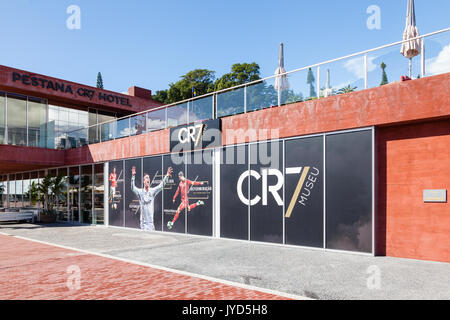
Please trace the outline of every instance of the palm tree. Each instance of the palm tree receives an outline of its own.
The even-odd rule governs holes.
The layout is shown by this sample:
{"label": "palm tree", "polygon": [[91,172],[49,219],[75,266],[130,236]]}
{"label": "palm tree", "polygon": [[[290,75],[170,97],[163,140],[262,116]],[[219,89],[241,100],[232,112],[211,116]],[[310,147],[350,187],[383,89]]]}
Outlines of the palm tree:
{"label": "palm tree", "polygon": [[356,87],[351,87],[351,85],[349,85],[347,86],[342,88],[337,91],[337,94],[344,94],[348,93],[353,92],[358,88]]}
{"label": "palm tree", "polygon": [[54,214],[54,208],[57,204],[59,200],[62,201],[64,200],[65,178],[64,176],[53,177],[49,175],[46,175],[41,182],[37,184],[33,181],[30,186],[29,191],[31,201],[34,203],[38,201],[42,203],[44,210],[46,214]]}

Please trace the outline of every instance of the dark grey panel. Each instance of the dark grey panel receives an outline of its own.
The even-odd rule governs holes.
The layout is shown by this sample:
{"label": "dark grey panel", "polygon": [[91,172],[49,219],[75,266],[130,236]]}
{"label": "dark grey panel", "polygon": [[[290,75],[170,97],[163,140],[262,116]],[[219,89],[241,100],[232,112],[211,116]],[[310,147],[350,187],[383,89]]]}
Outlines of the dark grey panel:
{"label": "dark grey panel", "polygon": [[290,140],[285,141],[285,167],[291,171],[295,168],[302,171],[298,173],[285,174],[285,240],[286,244],[298,245],[316,247],[323,247],[323,141],[323,136]]}
{"label": "dark grey panel", "polygon": [[[220,168],[220,231],[221,237],[236,239],[248,239],[248,206],[241,202],[238,195],[237,188],[237,183],[240,175],[248,170],[248,146],[239,146],[237,147],[222,148],[222,158],[223,163]],[[248,178],[242,184],[242,192],[248,199]]]}
{"label": "dark grey panel", "polygon": [[[255,176],[250,178],[250,199],[261,198],[258,202],[250,207],[250,239],[254,241],[258,241],[278,243],[282,243],[283,231],[283,165],[283,157],[282,142],[275,142],[267,143],[254,144],[250,145],[250,169],[261,176],[258,180]],[[264,186],[265,177],[267,177],[267,186]],[[279,189],[270,191],[269,188]],[[272,172],[268,169],[274,169]],[[278,176],[274,173],[278,172]]]}
{"label": "dark grey panel", "polygon": [[331,135],[326,137],[326,234],[327,248],[353,251],[372,252],[372,135],[371,130]]}

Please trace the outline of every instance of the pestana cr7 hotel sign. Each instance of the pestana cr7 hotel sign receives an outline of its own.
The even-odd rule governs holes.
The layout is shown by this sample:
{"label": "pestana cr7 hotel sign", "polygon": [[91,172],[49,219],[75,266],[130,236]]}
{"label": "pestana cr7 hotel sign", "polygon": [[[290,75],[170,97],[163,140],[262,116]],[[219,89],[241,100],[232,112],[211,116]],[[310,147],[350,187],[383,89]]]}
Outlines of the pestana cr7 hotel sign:
{"label": "pestana cr7 hotel sign", "polygon": [[39,76],[34,76],[12,71],[11,76],[12,83],[16,84],[19,83],[25,86],[40,88],[49,91],[52,93],[60,93],[92,100],[96,99],[101,102],[107,102],[123,106],[132,107],[128,97],[107,93],[102,90],[96,90],[90,87],[84,87],[71,83],[67,83],[62,81],[58,81],[54,79],[50,79]]}

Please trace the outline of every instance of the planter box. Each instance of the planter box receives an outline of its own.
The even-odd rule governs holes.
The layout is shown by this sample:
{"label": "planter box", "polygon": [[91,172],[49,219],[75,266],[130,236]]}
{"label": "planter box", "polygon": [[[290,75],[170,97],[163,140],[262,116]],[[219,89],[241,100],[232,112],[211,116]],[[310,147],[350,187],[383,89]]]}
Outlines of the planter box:
{"label": "planter box", "polygon": [[40,223],[45,223],[43,224],[50,223],[55,223],[56,221],[56,215],[48,215],[40,214]]}

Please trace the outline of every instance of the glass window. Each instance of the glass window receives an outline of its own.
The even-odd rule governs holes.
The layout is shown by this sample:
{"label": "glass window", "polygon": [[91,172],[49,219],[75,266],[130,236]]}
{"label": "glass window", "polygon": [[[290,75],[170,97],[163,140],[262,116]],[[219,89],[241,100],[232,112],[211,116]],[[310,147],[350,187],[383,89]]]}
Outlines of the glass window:
{"label": "glass window", "polygon": [[90,144],[99,142],[99,132],[97,124],[97,110],[93,109],[89,109],[89,127],[88,136],[89,140],[88,140]]}
{"label": "glass window", "polygon": [[67,173],[67,168],[59,168],[57,172],[58,176],[64,177],[63,178],[63,188],[61,197],[59,199],[58,204],[56,208],[56,210],[58,214],[58,219],[62,221],[67,221],[69,220],[67,207],[67,184],[68,180]]}
{"label": "glass window", "polygon": [[146,129],[146,116],[145,114],[141,114],[130,118],[130,123],[131,135],[138,135],[143,133]]}
{"label": "glass window", "polygon": [[98,164],[94,166],[94,206],[93,223],[96,224],[103,225],[104,223],[104,169],[104,164]]}
{"label": "glass window", "polygon": [[232,115],[244,112],[244,87],[220,93],[217,96],[217,117],[220,117]]}
{"label": "glass window", "polygon": [[7,108],[8,130],[8,144],[15,145],[20,145],[25,146],[27,143],[26,115],[26,97],[18,95],[12,94],[7,94]]}
{"label": "glass window", "polygon": [[48,117],[49,121],[55,121],[59,120],[59,108],[57,106],[49,105],[48,113]]}
{"label": "glass window", "polygon": [[147,113],[147,132],[163,129],[166,127],[166,109],[159,109],[161,110],[151,111]]}
{"label": "glass window", "polygon": [[13,174],[11,175],[9,175],[9,188],[8,186],[9,193],[8,200],[10,209],[11,208],[15,208],[16,198],[16,190],[15,179],[15,175]]}
{"label": "glass window", "polygon": [[115,123],[111,122],[106,124],[102,124],[102,123],[114,120],[116,118],[116,114],[110,113],[104,111],[98,110],[98,123],[103,125],[98,126],[100,127],[100,135],[101,141],[107,141],[115,138],[116,133],[115,132],[116,128]]}
{"label": "glass window", "polygon": [[168,126],[170,127],[174,127],[186,124],[187,122],[187,103],[184,103],[177,105],[167,108],[167,118]]}
{"label": "glass window", "polygon": [[7,207],[7,176],[5,175],[0,175],[0,207],[5,208]]}
{"label": "glass window", "polygon": [[62,122],[69,123],[69,109],[67,108],[61,107],[57,107],[59,108],[58,113],[58,120]]}
{"label": "glass window", "polygon": [[30,175],[29,173],[25,173],[22,175],[23,183],[23,206],[24,208],[28,208],[31,207],[30,195],[29,192],[30,182],[29,177],[30,179]]}
{"label": "glass window", "polygon": [[212,113],[213,100],[213,96],[209,96],[207,97],[191,101],[189,104],[189,123],[192,123],[198,121],[211,119],[213,118]]}
{"label": "glass window", "polygon": [[81,178],[80,201],[80,210],[81,208],[80,221],[82,223],[92,223],[92,186],[93,188],[92,181],[92,165],[81,166]]}
{"label": "glass window", "polygon": [[20,174],[16,174],[15,182],[16,184],[16,195],[15,199],[16,203],[15,207],[18,208],[22,208],[23,206],[23,186],[22,175]]}
{"label": "glass window", "polygon": [[47,128],[46,124],[47,120],[47,105],[45,100],[29,98],[28,103],[28,144],[29,146],[45,148],[47,145],[47,141],[46,132]]}
{"label": "glass window", "polygon": [[72,221],[77,222],[79,221],[79,186],[80,178],[79,167],[70,167],[69,170],[69,191],[68,189],[69,214]]}
{"label": "glass window", "polygon": [[5,144],[5,140],[4,142],[5,136],[5,110],[6,110],[5,106],[6,102],[5,95],[3,92],[0,92],[0,144]]}
{"label": "glass window", "polygon": [[130,134],[130,119],[128,118],[124,118],[126,119],[118,120],[117,123],[117,133],[116,138],[128,137]]}
{"label": "glass window", "polygon": [[[36,186],[39,182],[38,175],[38,172],[32,172],[30,175],[30,185],[34,183]],[[39,207],[40,204],[39,203],[38,199],[30,199],[31,206],[34,207]]]}

